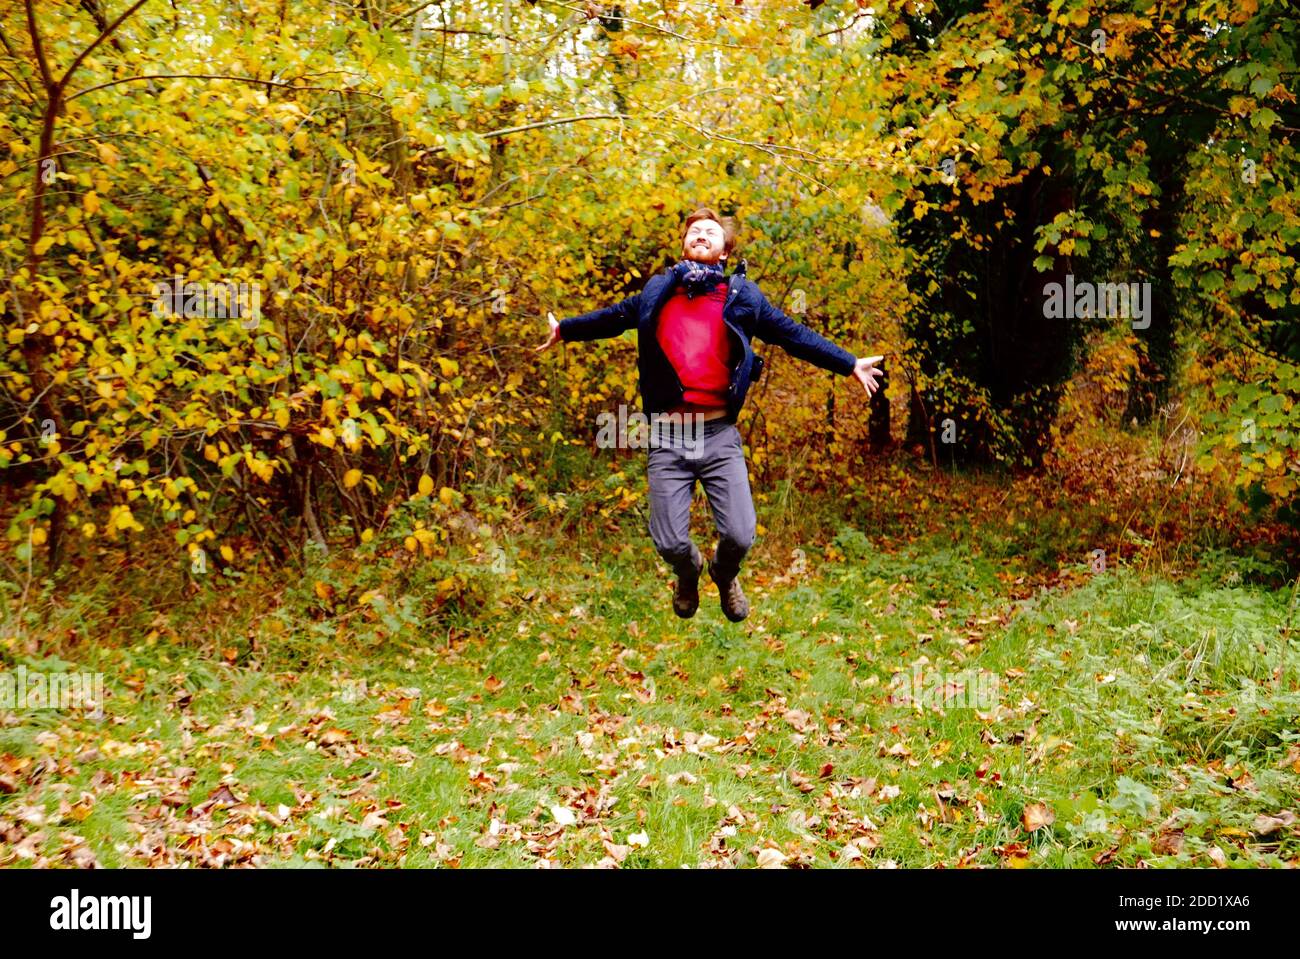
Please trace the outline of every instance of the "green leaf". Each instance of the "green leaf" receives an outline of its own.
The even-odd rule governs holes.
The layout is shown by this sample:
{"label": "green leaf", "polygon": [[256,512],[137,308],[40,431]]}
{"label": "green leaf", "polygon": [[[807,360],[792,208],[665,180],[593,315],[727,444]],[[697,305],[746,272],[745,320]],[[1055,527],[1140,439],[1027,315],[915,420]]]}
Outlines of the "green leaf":
{"label": "green leaf", "polygon": [[1250,86],[1250,92],[1256,96],[1262,97],[1267,95],[1273,87],[1274,83],[1269,77],[1261,76],[1253,80]]}
{"label": "green leaf", "polygon": [[1272,126],[1281,118],[1272,110],[1268,108],[1262,108],[1254,113],[1251,117],[1251,124],[1256,129],[1268,130]]}

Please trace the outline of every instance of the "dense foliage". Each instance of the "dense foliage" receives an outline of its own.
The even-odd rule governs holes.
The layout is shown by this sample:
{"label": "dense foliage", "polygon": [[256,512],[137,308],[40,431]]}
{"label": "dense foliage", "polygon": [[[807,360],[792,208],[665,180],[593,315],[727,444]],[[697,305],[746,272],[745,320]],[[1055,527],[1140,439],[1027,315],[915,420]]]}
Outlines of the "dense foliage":
{"label": "dense foliage", "polygon": [[[1283,2],[1217,2],[863,3],[432,3],[218,0],[182,4],[82,2],[7,3],[0,18],[0,173],[7,187],[0,223],[7,352],[0,359],[0,468],[20,500],[7,532],[24,561],[43,543],[56,564],[70,537],[116,539],[165,523],[195,570],[257,550],[293,556],[305,540],[395,534],[408,550],[437,553],[447,517],[480,488],[556,510],[557,450],[602,408],[635,399],[631,342],[617,340],[538,363],[529,351],[549,309],[569,315],[627,295],[673,255],[682,214],[705,202],[741,217],[750,272],[776,304],[859,353],[887,352],[894,400],[911,411],[910,436],[960,458],[1038,466],[1050,452],[1064,382],[1089,344],[1113,350],[1130,418],[1161,410],[1179,376],[1210,434],[1199,468],[1232,480],[1259,502],[1294,502],[1300,477],[1300,434],[1292,427],[1298,390],[1296,25]],[[1045,317],[1045,285],[1063,279],[1151,284],[1149,324],[1098,315]],[[792,422],[825,420],[820,394],[793,399]],[[222,309],[223,293],[244,293],[243,311]]]}

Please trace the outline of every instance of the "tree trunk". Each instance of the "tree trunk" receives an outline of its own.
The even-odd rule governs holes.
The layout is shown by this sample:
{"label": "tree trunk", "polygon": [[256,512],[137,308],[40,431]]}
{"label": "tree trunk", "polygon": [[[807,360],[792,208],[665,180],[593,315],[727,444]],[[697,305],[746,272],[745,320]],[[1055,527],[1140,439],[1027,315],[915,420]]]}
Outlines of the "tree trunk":
{"label": "tree trunk", "polygon": [[868,439],[870,448],[878,452],[889,446],[891,438],[891,412],[889,399],[886,394],[889,379],[886,366],[883,361],[878,367],[883,374],[878,382],[879,388],[872,396],[869,402],[868,427]]}

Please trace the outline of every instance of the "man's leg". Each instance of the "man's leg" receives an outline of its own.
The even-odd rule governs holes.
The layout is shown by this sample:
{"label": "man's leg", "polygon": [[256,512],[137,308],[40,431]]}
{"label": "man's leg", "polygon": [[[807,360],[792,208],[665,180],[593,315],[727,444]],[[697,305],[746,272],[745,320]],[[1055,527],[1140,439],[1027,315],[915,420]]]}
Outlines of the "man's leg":
{"label": "man's leg", "polygon": [[726,424],[714,430],[715,420],[705,424],[705,434],[700,456],[696,463],[697,473],[707,496],[719,538],[710,572],[717,583],[728,583],[738,575],[741,562],[753,544],[756,528],[756,520],[740,433],[734,424]]}
{"label": "man's leg", "polygon": [[699,553],[690,539],[689,524],[695,477],[689,463],[683,462],[682,451],[676,444],[665,442],[660,445],[652,444],[648,452],[647,473],[650,512],[649,527],[651,537],[660,556],[669,564],[680,579],[698,577],[700,569]]}

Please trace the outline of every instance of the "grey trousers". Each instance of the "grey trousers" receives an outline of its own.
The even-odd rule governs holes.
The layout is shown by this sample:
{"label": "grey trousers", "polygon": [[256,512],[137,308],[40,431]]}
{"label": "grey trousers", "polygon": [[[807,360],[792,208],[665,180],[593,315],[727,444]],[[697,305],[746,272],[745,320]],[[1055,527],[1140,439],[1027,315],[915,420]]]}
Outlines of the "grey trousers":
{"label": "grey trousers", "polygon": [[681,577],[695,574],[695,551],[689,532],[690,508],[697,479],[704,488],[719,537],[712,565],[716,578],[725,583],[738,575],[741,562],[752,545],[756,530],[756,521],[740,434],[735,424],[723,418],[699,424],[689,421],[656,430],[652,424],[647,467],[650,511],[649,530],[658,553]]}

